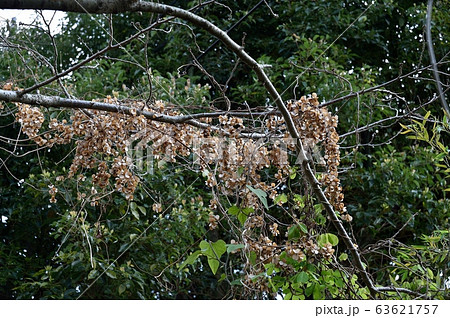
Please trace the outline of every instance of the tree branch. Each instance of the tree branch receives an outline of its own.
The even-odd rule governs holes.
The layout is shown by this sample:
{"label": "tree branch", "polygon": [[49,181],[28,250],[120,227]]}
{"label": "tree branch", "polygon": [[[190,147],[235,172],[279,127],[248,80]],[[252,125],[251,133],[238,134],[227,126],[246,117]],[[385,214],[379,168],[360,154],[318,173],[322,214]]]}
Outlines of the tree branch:
{"label": "tree branch", "polygon": [[320,103],[320,107],[324,107],[353,98],[367,93],[375,91],[384,87],[392,84],[398,81],[408,77],[416,73],[419,73],[430,68],[430,66],[426,66],[418,69],[416,69],[408,73],[403,75],[399,75],[399,76],[386,82],[369,88],[365,88],[357,92],[353,92],[344,96],[337,98],[333,100],[327,101],[321,104]]}
{"label": "tree branch", "polygon": [[33,91],[41,87],[49,84],[60,78],[65,76],[78,69],[97,58],[103,55],[107,52],[111,50],[123,47],[132,41],[148,31],[161,24],[168,21],[167,19],[163,21],[157,21],[146,28],[143,29],[126,39],[114,45],[109,45],[92,55],[88,57],[84,60],[79,62],[71,67],[59,73],[54,75],[54,76],[21,91],[19,94],[25,94]]}
{"label": "tree branch", "polygon": [[418,106],[413,109],[402,115],[397,115],[379,120],[358,128],[354,130],[340,135],[341,138],[344,138],[354,134],[369,130],[375,127],[379,126],[385,122],[390,121],[395,121],[391,123],[387,126],[389,127],[393,125],[403,119],[407,118],[411,118],[414,113],[415,112],[420,109],[430,104],[436,100],[439,97],[435,96],[425,103]]}
{"label": "tree branch", "polygon": [[438,95],[440,99],[443,108],[449,120],[450,120],[450,109],[446,101],[445,97],[440,80],[433,45],[432,41],[431,28],[431,19],[433,3],[433,0],[428,0],[427,8],[426,29],[426,34],[428,50],[431,63],[433,70],[433,74],[435,79],[435,83],[438,91]]}
{"label": "tree branch", "polygon": [[69,12],[88,13],[118,13],[128,11],[131,4],[140,0],[104,0],[100,1],[94,0],[3,0],[0,5],[2,9],[32,9],[53,10]]}
{"label": "tree branch", "polygon": [[[88,109],[93,110],[104,111],[123,114],[133,116],[138,116],[142,115],[149,120],[173,124],[187,124],[202,129],[209,129],[226,135],[230,134],[220,128],[201,122],[195,119],[208,118],[217,118],[223,115],[246,117],[253,116],[246,112],[224,112],[204,113],[184,115],[173,116],[147,111],[143,111],[139,109],[120,104],[114,104],[73,99],[69,99],[56,96],[50,96],[38,94],[22,94],[18,91],[0,90],[0,101],[21,103],[46,107],[78,109],[84,111]],[[247,138],[262,138],[267,137],[266,134],[258,133],[241,133],[240,136]],[[272,114],[273,112],[262,112],[253,114],[258,114],[262,116]]]}
{"label": "tree branch", "polygon": [[[224,32],[228,33],[232,30],[238,26],[251,14],[265,1],[261,0],[243,16],[235,23]],[[198,61],[202,58],[217,45],[220,41],[219,39],[216,39],[212,44],[199,55],[194,59]],[[190,64],[189,65],[188,64],[183,72],[187,72],[192,65]]]}

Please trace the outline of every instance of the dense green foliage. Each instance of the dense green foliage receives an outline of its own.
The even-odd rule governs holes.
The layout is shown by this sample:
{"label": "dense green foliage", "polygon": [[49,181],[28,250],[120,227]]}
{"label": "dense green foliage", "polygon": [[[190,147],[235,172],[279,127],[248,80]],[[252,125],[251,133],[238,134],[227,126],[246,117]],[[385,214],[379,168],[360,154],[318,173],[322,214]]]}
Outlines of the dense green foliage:
{"label": "dense green foliage", "polygon": [[[450,298],[444,282],[449,276],[450,259],[448,253],[450,237],[449,162],[450,133],[438,100],[416,110],[433,96],[435,88],[429,69],[387,85],[383,83],[429,64],[424,41],[425,4],[421,1],[378,1],[368,5],[360,1],[293,1],[273,0],[261,5],[228,34],[261,63],[269,65],[266,72],[287,101],[315,91],[324,102],[379,85],[381,89],[330,105],[329,109],[339,116],[338,133],[343,135],[340,172],[346,206],[354,221],[345,225],[354,236],[377,284],[409,288],[434,298]],[[321,238],[336,249],[336,260],[311,263],[283,256],[296,272],[284,275],[274,264],[266,264],[266,277],[272,293],[248,293],[240,282],[245,263],[239,253],[242,249],[231,225],[222,219],[218,228],[211,231],[209,215],[215,211],[208,205],[213,196],[202,174],[189,166],[159,161],[152,174],[141,175],[142,183],[131,203],[117,192],[102,199],[99,206],[85,205],[77,195],[80,189],[89,192],[89,183],[81,178],[58,183],[57,176],[66,174],[71,162],[74,143],[42,151],[31,142],[15,145],[21,127],[14,119],[13,104],[5,104],[0,114],[0,216],[0,299],[183,299],[272,298],[278,293],[287,299],[369,298],[370,294],[353,270],[344,245],[330,236]],[[259,108],[270,104],[267,93],[247,66],[236,62],[236,56],[219,43],[201,57],[201,50],[205,50],[216,40],[207,33],[175,19],[176,24],[159,26],[163,31],[153,30],[126,44],[124,48],[109,51],[63,79],[61,84],[74,96],[88,100],[112,95],[122,99],[165,100],[176,106],[182,105],[193,112],[228,109],[222,93],[204,72],[191,64],[196,56],[203,69],[226,89],[232,109]],[[10,81],[23,89],[52,76],[52,68],[58,73],[108,46],[110,30],[114,30],[114,45],[154,22],[153,14],[87,15],[68,13],[59,33],[50,38],[43,27],[21,27],[10,23],[0,31],[0,85]],[[336,233],[306,189],[300,172],[293,171],[290,183],[281,196],[267,203],[272,216],[289,223],[284,211],[307,207],[317,224],[309,224],[307,219],[297,218],[318,234]],[[448,1],[436,1],[432,28],[437,59],[443,61],[439,66],[444,73],[449,71],[450,27],[448,16]],[[222,1],[227,6],[215,5],[197,9],[197,13],[226,31],[259,1]],[[238,207],[231,198],[224,214],[241,224],[245,222],[249,207]],[[56,203],[49,203],[49,184],[59,185],[63,188]],[[40,89],[41,93],[63,95],[60,84],[56,82]],[[162,2],[188,9],[198,1],[167,1]],[[367,129],[360,128],[392,116],[401,116]],[[293,241],[302,237],[302,227],[289,232]],[[430,110],[433,122],[421,121]],[[48,110],[56,116],[66,116],[58,110]],[[444,85],[450,85],[450,78],[443,76]],[[284,201],[289,208],[279,207],[279,201]]]}

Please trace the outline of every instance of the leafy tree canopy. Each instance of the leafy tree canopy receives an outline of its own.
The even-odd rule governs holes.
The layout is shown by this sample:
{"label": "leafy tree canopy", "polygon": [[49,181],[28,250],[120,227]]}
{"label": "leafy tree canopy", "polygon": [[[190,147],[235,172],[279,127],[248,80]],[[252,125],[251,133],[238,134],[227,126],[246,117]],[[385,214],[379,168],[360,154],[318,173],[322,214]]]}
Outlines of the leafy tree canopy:
{"label": "leafy tree canopy", "polygon": [[[448,299],[450,185],[449,116],[443,109],[449,83],[449,38],[448,1],[435,1],[432,6],[421,1],[193,1],[125,2],[111,12],[96,10],[96,1],[85,0],[91,13],[68,12],[56,33],[38,10],[31,26],[8,21],[0,29],[0,297],[6,299],[370,299]],[[430,57],[427,41],[432,43],[436,64]],[[432,8],[431,23],[426,23],[428,8]],[[220,35],[212,25],[227,33]],[[0,8],[10,8],[7,0]],[[441,86],[443,99],[436,93]]]}

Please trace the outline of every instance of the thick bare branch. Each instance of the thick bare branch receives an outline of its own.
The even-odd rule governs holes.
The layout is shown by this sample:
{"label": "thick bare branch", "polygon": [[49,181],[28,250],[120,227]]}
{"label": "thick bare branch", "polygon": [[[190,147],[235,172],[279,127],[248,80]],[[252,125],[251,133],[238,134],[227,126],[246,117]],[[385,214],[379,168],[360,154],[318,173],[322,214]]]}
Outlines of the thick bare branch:
{"label": "thick bare branch", "polygon": [[431,63],[433,70],[433,74],[435,79],[435,83],[438,91],[438,95],[443,108],[446,113],[448,118],[450,118],[450,109],[445,98],[445,95],[440,81],[438,68],[437,67],[436,59],[435,55],[432,41],[431,28],[431,19],[433,4],[433,0],[428,0],[427,8],[426,29],[426,33],[428,50]]}
{"label": "thick bare branch", "polygon": [[49,96],[38,94],[23,94],[23,95],[16,91],[0,90],[0,100],[11,102],[15,102],[33,105],[37,105],[47,107],[64,108],[97,110],[120,113],[131,115],[134,113],[137,115],[142,115],[151,120],[168,123],[175,124],[187,123],[200,128],[207,128],[209,125],[196,121],[188,115],[183,116],[172,116],[146,111],[142,111],[138,109],[133,109],[129,106],[106,103],[80,100],[63,98],[56,96]]}
{"label": "thick bare branch", "polygon": [[0,5],[2,9],[33,9],[54,10],[70,12],[91,13],[116,13],[128,11],[131,4],[139,0],[104,0],[100,1],[94,0],[3,0]]}
{"label": "thick bare branch", "polygon": [[[225,112],[203,113],[187,115],[172,116],[149,111],[145,111],[120,104],[113,104],[101,102],[88,101],[75,99],[69,99],[56,96],[50,96],[38,94],[22,94],[18,91],[0,90],[0,101],[21,103],[46,107],[79,109],[82,110],[97,110],[111,112],[120,113],[132,116],[137,115],[141,115],[150,120],[172,124],[188,124],[195,127],[203,129],[209,129],[220,132],[226,135],[227,133],[219,128],[199,121],[196,119],[207,118],[218,118],[219,116],[226,115],[244,117],[252,116],[246,112]],[[263,138],[267,135],[259,133],[241,133],[241,137],[256,138]],[[269,115],[274,112],[260,112],[252,115]]]}

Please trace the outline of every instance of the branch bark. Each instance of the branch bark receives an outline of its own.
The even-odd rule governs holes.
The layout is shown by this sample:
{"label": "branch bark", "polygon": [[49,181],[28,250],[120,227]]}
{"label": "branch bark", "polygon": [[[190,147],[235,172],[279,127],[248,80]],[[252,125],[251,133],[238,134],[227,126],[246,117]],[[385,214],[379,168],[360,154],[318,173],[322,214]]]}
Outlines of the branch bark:
{"label": "branch bark", "polygon": [[429,55],[431,63],[433,70],[433,74],[435,79],[435,83],[438,91],[438,95],[440,99],[442,106],[444,110],[447,115],[448,120],[450,120],[450,109],[445,98],[445,95],[440,81],[438,68],[437,67],[436,59],[435,55],[432,41],[431,28],[431,20],[433,4],[433,0],[428,0],[427,8],[426,27],[426,34],[428,50]]}
{"label": "branch bark", "polygon": [[[142,111],[138,109],[132,108],[126,105],[106,103],[64,98],[56,96],[50,96],[39,94],[23,94],[19,91],[0,90],[0,101],[20,103],[46,107],[78,109],[83,111],[90,110],[95,110],[126,114],[132,116],[138,116],[142,115],[149,120],[173,124],[187,124],[202,129],[210,129],[224,134],[225,135],[230,134],[217,127],[198,121],[197,119],[206,118],[216,118],[222,115],[227,115],[241,117],[258,116],[266,116],[274,113],[273,111],[256,113],[240,112],[225,112],[203,113],[188,115],[183,115],[173,116],[147,111]],[[267,137],[265,134],[257,133],[241,133],[239,137],[250,138],[262,138]]]}
{"label": "branch bark", "polygon": [[96,0],[3,0],[0,5],[2,9],[32,9],[53,10],[69,12],[90,13],[118,13],[128,11],[131,5],[139,0],[104,0],[100,1]]}

